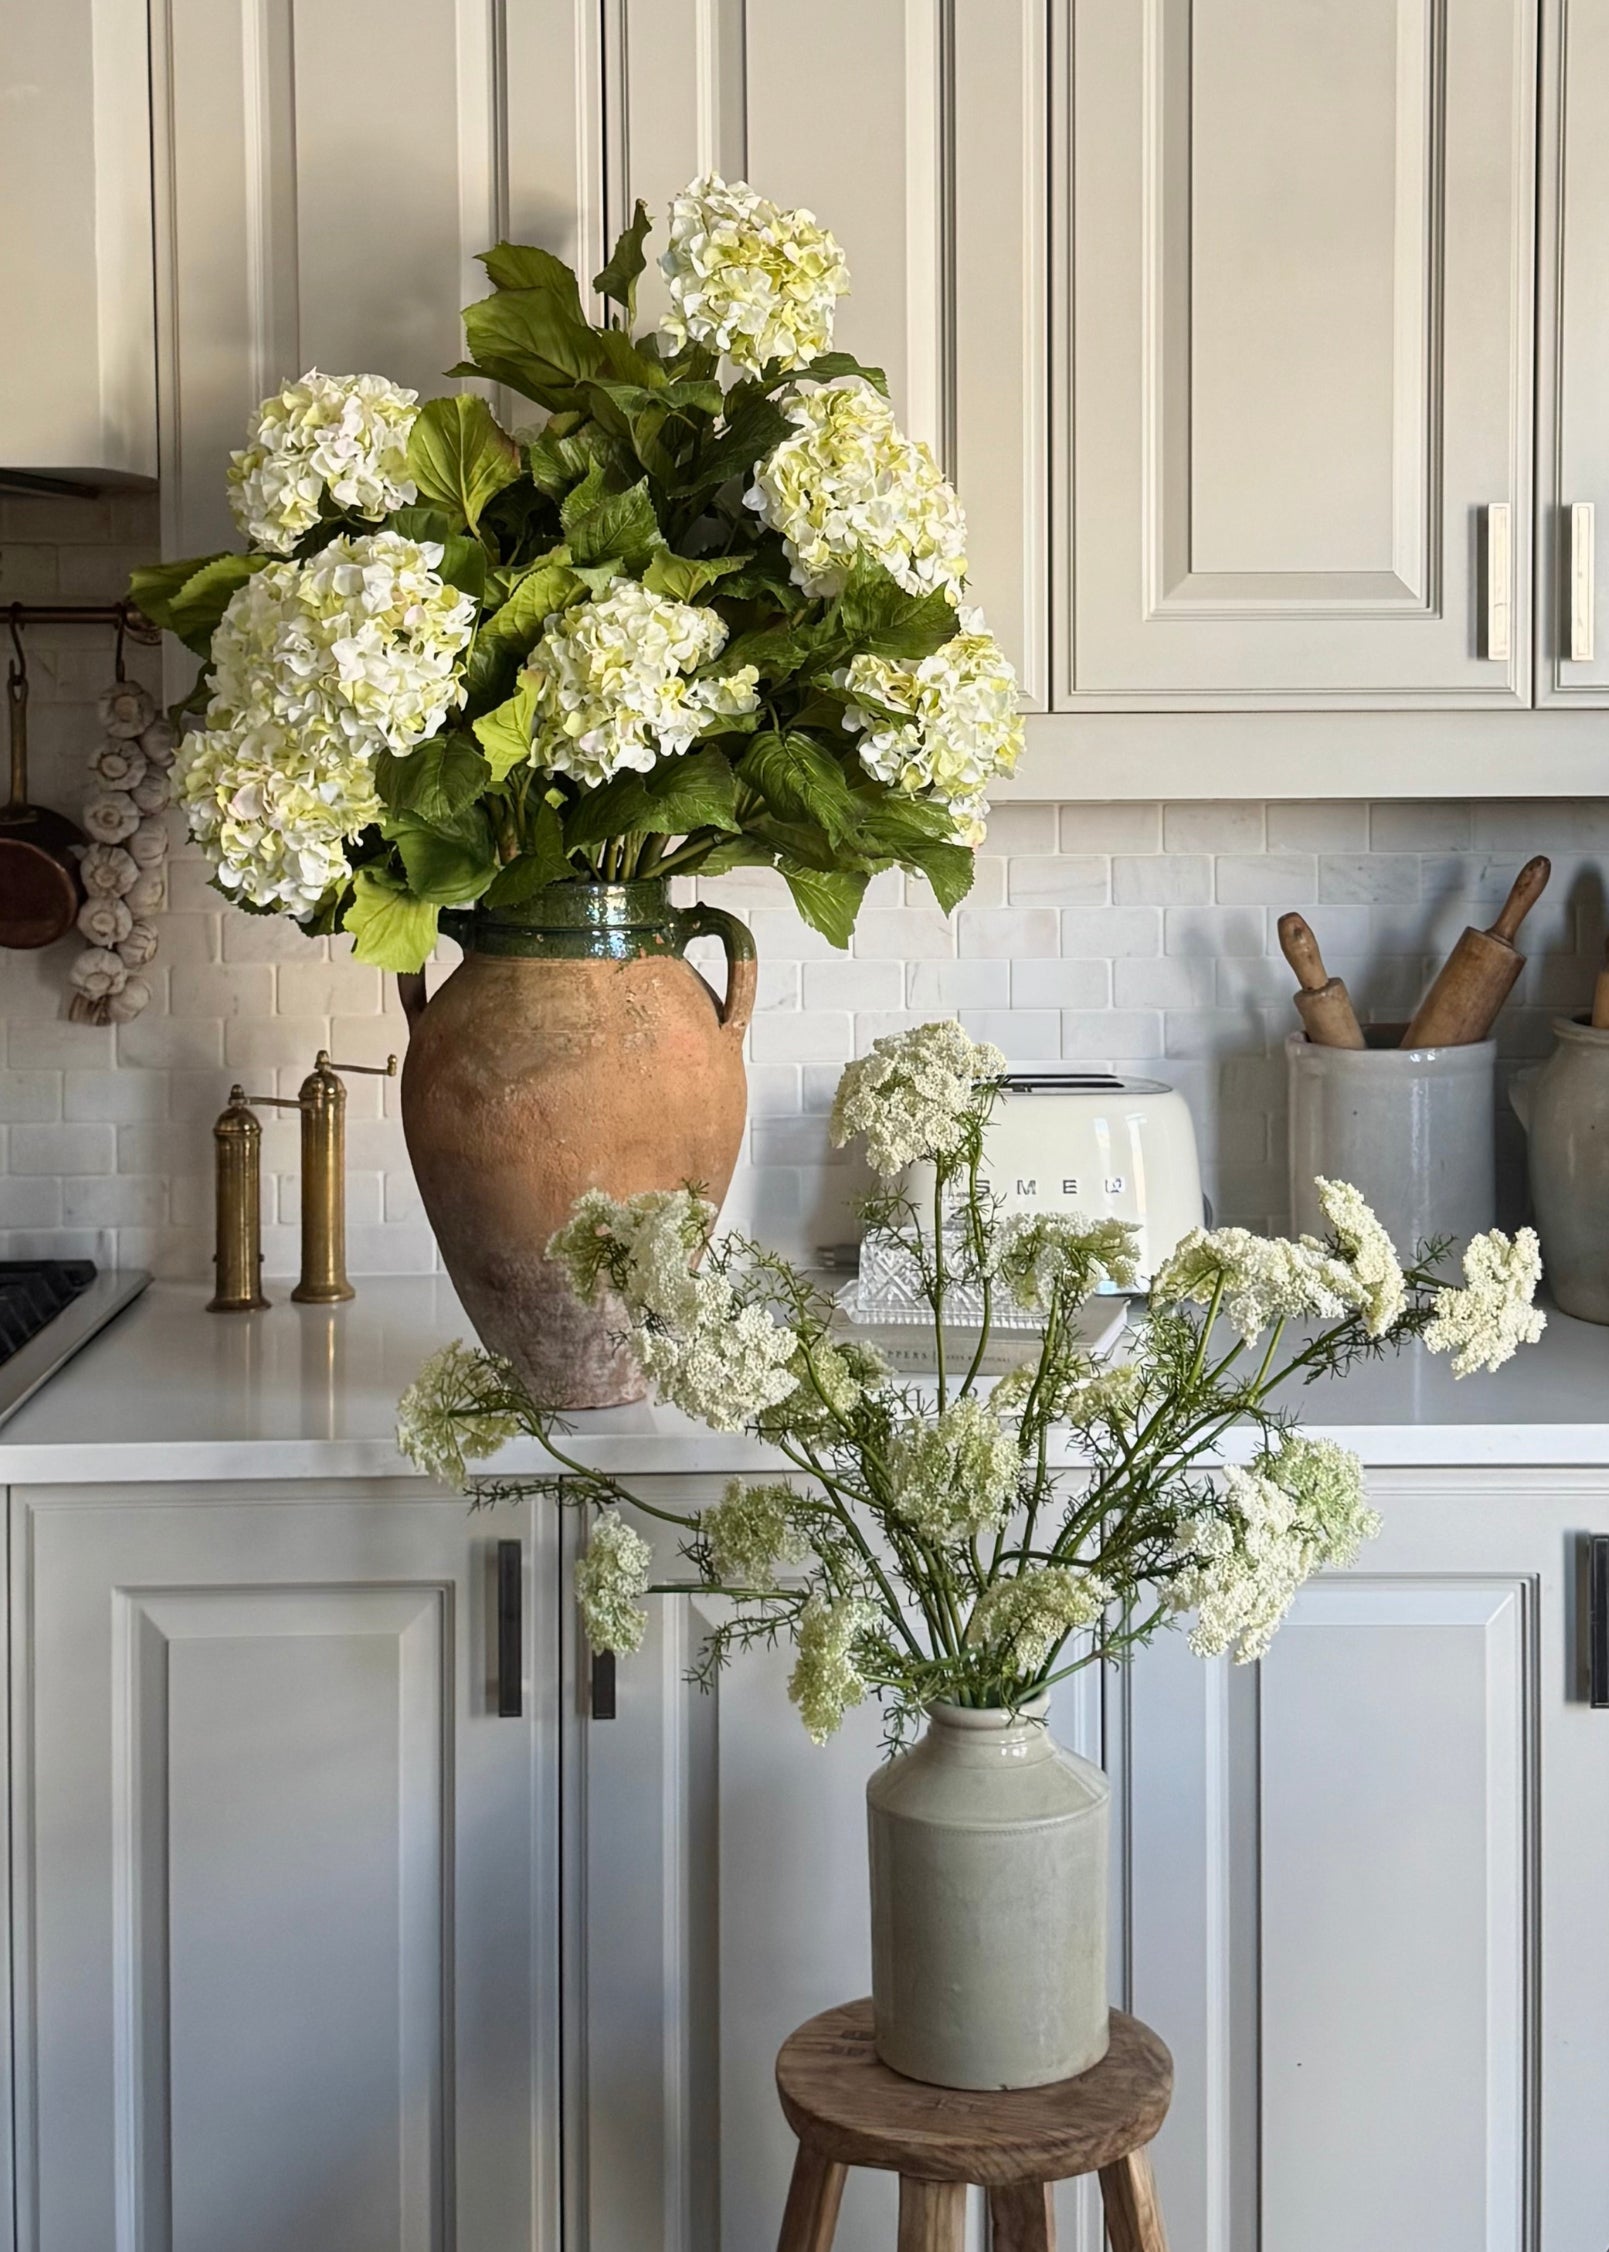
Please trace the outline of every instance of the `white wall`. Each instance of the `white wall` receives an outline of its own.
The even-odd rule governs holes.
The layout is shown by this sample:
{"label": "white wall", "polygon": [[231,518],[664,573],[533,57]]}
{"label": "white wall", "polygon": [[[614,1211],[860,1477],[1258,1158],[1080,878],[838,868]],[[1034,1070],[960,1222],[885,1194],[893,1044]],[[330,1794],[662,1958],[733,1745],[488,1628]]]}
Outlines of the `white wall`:
{"label": "white wall", "polygon": [[[1167,1077],[1189,1095],[1202,1139],[1207,1185],[1221,1219],[1284,1224],[1282,1039],[1295,1020],[1272,926],[1285,907],[1307,910],[1330,962],[1369,1016],[1403,1016],[1466,921],[1488,922],[1520,863],[1536,849],[1553,853],[1554,884],[1528,926],[1532,959],[1501,1026],[1510,1060],[1547,1053],[1551,1012],[1586,1007],[1604,943],[1609,800],[1156,804],[1006,806],[996,813],[971,899],[950,922],[898,875],[876,880],[847,959],[801,926],[777,878],[725,877],[711,894],[751,920],[762,956],[761,1003],[751,1037],[749,1146],[728,1214],[796,1252],[847,1235],[854,1171],[827,1151],[823,1119],[841,1063],[885,1030],[954,1012],[1018,1063],[1057,1058]],[[200,1278],[211,1256],[211,1123],[237,1076],[254,1092],[292,1094],[322,1045],[342,1061],[377,1062],[406,1042],[390,981],[287,925],[230,911],[208,886],[204,862],[176,856],[149,1012],[120,1029],[73,1026],[62,1013],[73,940],[39,954],[0,954],[0,1257],[52,1246]],[[0,600],[109,599],[123,591],[129,564],[157,552],[154,503],[122,499],[0,502]],[[427,1270],[435,1258],[406,1163],[393,1084],[349,1081],[349,1253],[353,1274]],[[84,763],[97,737],[93,699],[112,674],[109,636],[39,630],[30,635],[35,796],[72,812],[83,794]],[[271,1273],[296,1268],[297,1122],[265,1112],[265,1248]],[[1508,1202],[1519,1195],[1519,1140],[1510,1120],[1503,1136]]]}

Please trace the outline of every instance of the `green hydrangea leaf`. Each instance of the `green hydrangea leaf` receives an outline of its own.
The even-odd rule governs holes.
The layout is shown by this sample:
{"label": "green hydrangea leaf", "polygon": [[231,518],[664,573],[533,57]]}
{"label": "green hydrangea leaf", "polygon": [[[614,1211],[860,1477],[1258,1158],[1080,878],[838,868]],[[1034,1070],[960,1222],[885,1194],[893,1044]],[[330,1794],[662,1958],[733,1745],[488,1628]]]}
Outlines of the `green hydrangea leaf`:
{"label": "green hydrangea leaf", "polygon": [[172,622],[172,604],[186,584],[211,566],[221,563],[246,561],[224,553],[139,567],[131,572],[128,585],[128,596],[155,625],[166,630],[178,631]]}
{"label": "green hydrangea leaf", "polygon": [[834,607],[833,623],[852,651],[915,663],[952,639],[959,629],[957,611],[941,588],[921,596],[909,594],[880,565],[857,563]]}
{"label": "green hydrangea leaf", "polygon": [[663,542],[646,478],[617,495],[602,491],[602,469],[595,463],[582,484],[566,498],[560,513],[574,563],[578,566],[596,565],[617,557],[629,566],[642,563]]}
{"label": "green hydrangea leaf", "polygon": [[833,841],[849,837],[855,828],[857,807],[842,765],[830,750],[810,736],[794,730],[782,735],[773,730],[757,734],[744,752],[737,769],[740,779],[784,822],[815,824]]}
{"label": "green hydrangea leaf", "polygon": [[578,322],[585,322],[577,278],[572,269],[552,253],[540,247],[503,242],[478,257],[494,287],[500,291],[545,290]]}
{"label": "green hydrangea leaf", "polygon": [[509,699],[473,722],[473,732],[496,783],[502,782],[515,766],[529,761],[535,705],[535,689],[531,682],[522,678]]}
{"label": "green hydrangea leaf", "polygon": [[565,844],[570,851],[632,832],[683,835],[704,827],[734,831],[738,825],[735,809],[736,783],[730,764],[714,746],[704,746],[662,763],[646,775],[624,772],[580,798],[565,821]]}
{"label": "green hydrangea leaf", "polygon": [[849,376],[859,376],[885,397],[889,394],[886,372],[879,367],[861,363],[851,354],[839,351],[820,354],[803,368],[792,372],[781,379],[790,384],[804,378],[825,384]]}
{"label": "green hydrangea leaf", "polygon": [[398,849],[411,893],[442,907],[471,904],[483,894],[499,870],[489,822],[481,806],[469,805],[437,822],[427,822],[411,814],[394,815],[385,822],[385,832]]}
{"label": "green hydrangea leaf", "polygon": [[130,597],[153,622],[171,631],[198,656],[208,657],[214,633],[231,598],[250,577],[276,559],[264,554],[224,553],[210,558],[192,559],[134,570],[129,578]]}
{"label": "green hydrangea leaf", "polygon": [[426,822],[448,819],[476,801],[491,784],[491,770],[472,735],[459,731],[429,740],[401,758],[385,750],[376,761],[375,786],[384,805],[396,812],[414,814]]}
{"label": "green hydrangea leaf", "polygon": [[416,542],[430,541],[443,545],[457,534],[458,526],[454,518],[443,508],[420,504],[414,504],[394,511],[386,520],[385,528]]}
{"label": "green hydrangea leaf", "polygon": [[552,556],[538,559],[515,578],[500,606],[484,616],[464,674],[465,686],[473,699],[512,693],[513,675],[539,637],[547,617],[567,606],[582,591],[582,581],[566,562]]}
{"label": "green hydrangea leaf", "polygon": [[435,904],[416,897],[398,878],[381,869],[357,870],[342,925],[354,937],[354,958],[389,971],[414,973],[423,967],[435,947],[439,910]]}
{"label": "green hydrangea leaf", "polygon": [[497,422],[484,400],[470,392],[427,400],[415,418],[408,445],[408,472],[425,502],[436,501],[453,510],[474,531],[478,526],[481,511],[492,497],[520,476],[522,465],[519,444]]}
{"label": "green hydrangea leaf", "polygon": [[803,920],[839,948],[847,948],[868,880],[865,874],[842,871],[818,871],[784,864],[781,871]]}
{"label": "green hydrangea leaf", "polygon": [[596,332],[553,292],[543,288],[505,289],[464,309],[463,321],[475,373],[485,373],[545,405],[560,409],[572,405],[575,380],[601,372]]}
{"label": "green hydrangea leaf", "polygon": [[593,283],[595,291],[623,307],[629,326],[635,319],[636,285],[646,266],[644,243],[652,224],[646,204],[638,198],[631,221],[618,238],[608,261]]}
{"label": "green hydrangea leaf", "polygon": [[972,888],[976,870],[976,857],[971,848],[953,841],[924,840],[918,844],[906,847],[899,856],[904,863],[925,877],[939,906],[947,915],[956,908]]}
{"label": "green hydrangea leaf", "polygon": [[723,578],[744,569],[747,557],[731,556],[692,559],[674,554],[668,549],[662,548],[655,552],[643,574],[643,583],[650,592],[685,603],[694,602],[703,589]]}
{"label": "green hydrangea leaf", "polygon": [[526,845],[518,858],[505,864],[482,898],[487,908],[521,904],[552,883],[563,881],[574,874],[566,856],[561,818],[556,808],[542,800],[528,826]]}

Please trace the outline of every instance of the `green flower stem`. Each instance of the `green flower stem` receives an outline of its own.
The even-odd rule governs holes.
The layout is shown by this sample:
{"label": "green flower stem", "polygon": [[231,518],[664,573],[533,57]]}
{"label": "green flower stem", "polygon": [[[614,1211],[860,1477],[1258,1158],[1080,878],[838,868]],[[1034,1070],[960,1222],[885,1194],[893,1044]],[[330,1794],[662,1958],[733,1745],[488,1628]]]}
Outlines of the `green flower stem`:
{"label": "green flower stem", "polygon": [[935,1159],[933,1283],[930,1298],[934,1319],[937,1377],[937,1406],[942,1415],[947,1403],[946,1361],[943,1322],[946,1286],[943,1245],[943,1194],[945,1183],[945,1171],[942,1162]]}
{"label": "green flower stem", "polygon": [[784,1439],[778,1442],[779,1450],[799,1468],[817,1480],[829,1497],[828,1506],[847,1533],[880,1591],[886,1614],[902,1635],[913,1654],[920,1660],[923,1653],[875,1555],[851,1512],[838,1497],[835,1481],[810,1454],[798,1451]]}
{"label": "green flower stem", "polygon": [[643,1500],[639,1495],[628,1490],[612,1477],[588,1468],[567,1455],[554,1442],[549,1433],[540,1430],[534,1434],[558,1463],[594,1490],[606,1493],[616,1502],[663,1522],[696,1532],[699,1528],[700,1518],[666,1510]]}

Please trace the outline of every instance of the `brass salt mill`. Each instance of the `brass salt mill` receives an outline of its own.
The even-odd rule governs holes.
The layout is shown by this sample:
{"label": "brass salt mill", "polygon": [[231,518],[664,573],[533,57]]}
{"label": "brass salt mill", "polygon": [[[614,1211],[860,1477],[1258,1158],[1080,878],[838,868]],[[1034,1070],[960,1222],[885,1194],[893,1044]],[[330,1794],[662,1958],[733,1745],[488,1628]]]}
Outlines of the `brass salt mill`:
{"label": "brass salt mill", "polygon": [[339,1304],[356,1296],[345,1266],[345,1087],[339,1074],[346,1072],[395,1077],[399,1060],[392,1054],[385,1066],[333,1065],[327,1050],[320,1050],[296,1097],[247,1096],[237,1084],[214,1129],[217,1169],[218,1290],[208,1310],[248,1310],[269,1304],[261,1291],[260,1154],[261,1128],[248,1105],[294,1108],[301,1112],[301,1275],[292,1295],[293,1302],[321,1305]]}

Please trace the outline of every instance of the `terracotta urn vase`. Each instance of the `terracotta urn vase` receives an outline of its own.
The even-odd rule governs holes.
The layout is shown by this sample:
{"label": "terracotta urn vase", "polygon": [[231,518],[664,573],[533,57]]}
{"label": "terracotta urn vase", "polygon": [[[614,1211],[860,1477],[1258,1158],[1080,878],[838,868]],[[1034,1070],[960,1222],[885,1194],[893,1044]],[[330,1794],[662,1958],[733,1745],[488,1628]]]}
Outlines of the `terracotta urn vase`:
{"label": "terracotta urn vase", "polygon": [[[411,1034],[400,1088],[405,1135],[423,1203],[454,1286],[484,1345],[511,1360],[540,1402],[555,1408],[605,1407],[641,1397],[646,1385],[623,1337],[623,1316],[583,1308],[544,1249],[583,1191],[597,1187],[616,1197],[695,1184],[717,1203],[725,1196],[739,1151],[747,1110],[742,1038],[752,1011],[757,970],[751,934],[731,915],[710,907],[675,908],[662,880],[615,885],[555,884],[518,907],[443,917],[443,928],[464,946],[464,959],[425,1005],[423,978],[403,982]],[[682,956],[688,942],[707,934],[723,941],[729,970],[724,1002]]]}

